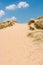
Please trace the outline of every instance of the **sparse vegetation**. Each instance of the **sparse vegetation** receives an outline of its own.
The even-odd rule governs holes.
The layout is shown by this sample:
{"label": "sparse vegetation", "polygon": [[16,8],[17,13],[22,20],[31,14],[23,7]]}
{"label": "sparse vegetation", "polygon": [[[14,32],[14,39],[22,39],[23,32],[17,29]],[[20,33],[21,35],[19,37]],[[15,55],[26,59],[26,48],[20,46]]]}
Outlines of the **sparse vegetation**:
{"label": "sparse vegetation", "polygon": [[[28,23],[30,30],[34,30],[34,28],[39,29],[43,29],[43,16],[38,18],[37,18],[33,20],[30,20]],[[33,24],[34,24],[34,27],[30,26]]]}
{"label": "sparse vegetation", "polygon": [[43,16],[39,17],[36,19],[43,19]]}
{"label": "sparse vegetation", "polygon": [[34,27],[31,26],[32,23],[33,25],[35,21],[34,20],[30,20],[28,23],[29,27],[30,30],[34,30]]}
{"label": "sparse vegetation", "polygon": [[34,20],[30,20],[28,23],[28,25],[30,25],[35,22]]}
{"label": "sparse vegetation", "polygon": [[0,25],[0,29],[1,29],[12,26],[14,25],[16,21],[8,21],[4,22],[1,22]]}
{"label": "sparse vegetation", "polygon": [[26,36],[32,37],[33,39],[33,34],[31,32]]}
{"label": "sparse vegetation", "polygon": [[34,24],[37,29],[43,29],[43,20],[40,20],[38,21]]}
{"label": "sparse vegetation", "polygon": [[29,26],[30,30],[34,30],[34,28],[30,26],[30,28]]}
{"label": "sparse vegetation", "polygon": [[41,31],[31,31],[30,34],[29,32],[27,36],[33,38],[33,41],[43,41],[43,30],[39,30]]}

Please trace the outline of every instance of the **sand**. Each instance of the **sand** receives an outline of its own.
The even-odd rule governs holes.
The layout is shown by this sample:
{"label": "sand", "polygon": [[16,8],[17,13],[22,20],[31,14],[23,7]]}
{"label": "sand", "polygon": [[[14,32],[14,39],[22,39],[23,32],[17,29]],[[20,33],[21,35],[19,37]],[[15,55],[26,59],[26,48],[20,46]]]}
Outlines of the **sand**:
{"label": "sand", "polygon": [[39,44],[38,44],[32,41],[34,40],[30,37],[27,37],[28,31],[29,33],[28,26],[27,24],[20,24],[16,23],[16,24],[10,27],[5,28],[0,30],[0,65],[43,65],[43,42]]}

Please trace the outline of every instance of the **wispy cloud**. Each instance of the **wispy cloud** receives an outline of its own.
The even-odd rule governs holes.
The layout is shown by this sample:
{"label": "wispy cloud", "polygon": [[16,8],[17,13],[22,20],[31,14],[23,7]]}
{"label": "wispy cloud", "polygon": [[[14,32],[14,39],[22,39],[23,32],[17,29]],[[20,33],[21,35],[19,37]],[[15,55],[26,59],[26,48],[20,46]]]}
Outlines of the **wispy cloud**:
{"label": "wispy cloud", "polygon": [[4,14],[5,16],[5,11],[1,10],[0,11],[0,16],[1,18]]}
{"label": "wispy cloud", "polygon": [[17,4],[13,4],[6,6],[7,11],[8,10],[13,10],[19,8],[24,8],[29,7],[29,4],[26,2],[20,2],[16,5]]}
{"label": "wispy cloud", "polygon": [[4,19],[6,20],[4,21],[9,20],[15,20],[16,22],[17,18],[14,16],[13,16],[9,18]]}
{"label": "wispy cloud", "polygon": [[7,8],[5,9],[12,10],[16,9],[16,5],[15,4],[13,4],[5,7]]}
{"label": "wispy cloud", "polygon": [[10,18],[12,19],[10,20],[16,20],[18,19],[14,16]]}

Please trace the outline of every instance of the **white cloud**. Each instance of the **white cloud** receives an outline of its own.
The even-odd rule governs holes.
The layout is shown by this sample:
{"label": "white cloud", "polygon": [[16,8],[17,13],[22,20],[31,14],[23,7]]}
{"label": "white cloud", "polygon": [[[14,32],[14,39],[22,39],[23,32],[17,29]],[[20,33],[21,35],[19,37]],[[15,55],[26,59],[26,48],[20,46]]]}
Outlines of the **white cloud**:
{"label": "white cloud", "polygon": [[1,18],[4,14],[5,16],[5,12],[2,10],[0,10],[0,16]]}
{"label": "white cloud", "polygon": [[5,21],[10,20],[15,20],[16,21],[17,20],[15,16],[10,17],[12,18],[6,18]]}
{"label": "white cloud", "polygon": [[6,6],[6,9],[9,10],[13,10],[17,8],[24,8],[29,7],[29,4],[26,2],[20,2],[16,5],[17,4],[12,4],[8,6]]}
{"label": "white cloud", "polygon": [[6,9],[11,10],[12,10],[16,9],[16,5],[14,4],[7,6]]}
{"label": "white cloud", "polygon": [[26,2],[19,2],[18,4],[18,8],[24,7],[22,8],[29,7],[29,4]]}
{"label": "white cloud", "polygon": [[16,17],[14,16],[10,18],[12,19],[10,20],[16,20]]}

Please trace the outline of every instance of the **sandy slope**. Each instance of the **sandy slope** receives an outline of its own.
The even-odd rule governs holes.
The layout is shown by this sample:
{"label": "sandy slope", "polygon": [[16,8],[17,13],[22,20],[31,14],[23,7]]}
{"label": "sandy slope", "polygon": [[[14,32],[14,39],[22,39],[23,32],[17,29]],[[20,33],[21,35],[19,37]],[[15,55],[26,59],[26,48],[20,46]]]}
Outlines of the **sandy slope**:
{"label": "sandy slope", "polygon": [[15,24],[14,26],[10,27],[0,30],[0,65],[43,65],[43,44],[40,44],[40,45],[33,42],[32,43],[32,38],[28,37],[27,36],[28,32],[29,32],[27,24]]}

